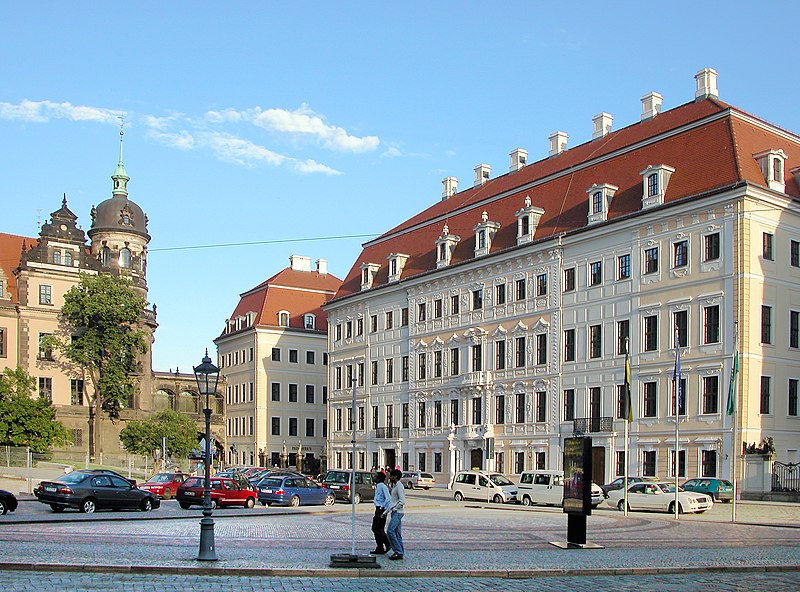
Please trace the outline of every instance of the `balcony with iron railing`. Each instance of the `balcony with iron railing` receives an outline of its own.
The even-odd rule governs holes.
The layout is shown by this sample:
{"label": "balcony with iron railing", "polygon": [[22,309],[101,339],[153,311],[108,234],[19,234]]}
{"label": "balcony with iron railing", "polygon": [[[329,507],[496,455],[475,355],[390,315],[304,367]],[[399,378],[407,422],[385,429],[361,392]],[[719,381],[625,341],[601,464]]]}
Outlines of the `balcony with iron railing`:
{"label": "balcony with iron railing", "polygon": [[375,439],[396,439],[400,437],[400,427],[381,427],[375,429]]}
{"label": "balcony with iron railing", "polygon": [[590,433],[608,433],[613,431],[613,417],[590,417],[588,418],[573,418],[573,432],[575,436]]}

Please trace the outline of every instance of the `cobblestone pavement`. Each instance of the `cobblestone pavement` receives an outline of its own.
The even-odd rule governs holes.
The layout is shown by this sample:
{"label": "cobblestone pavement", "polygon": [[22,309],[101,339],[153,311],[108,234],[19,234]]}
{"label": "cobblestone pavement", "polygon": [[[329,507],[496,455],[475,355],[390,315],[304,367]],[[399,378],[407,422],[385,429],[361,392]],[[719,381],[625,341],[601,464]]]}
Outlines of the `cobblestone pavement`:
{"label": "cobblestone pavement", "polygon": [[682,592],[690,590],[784,592],[800,589],[800,572],[758,573],[739,574],[721,573],[657,575],[548,577],[526,579],[466,578],[407,578],[387,580],[378,576],[371,578],[331,578],[323,580],[311,577],[210,576],[181,577],[179,581],[172,575],[93,574],[39,572],[0,572],[0,589],[11,592],[39,589],[96,591],[157,592],[180,589],[185,592],[206,592],[210,590],[235,590],[239,592],[273,591],[286,592],[318,592],[321,588],[328,592],[370,592],[389,587],[393,592],[470,591],[536,592],[568,589],[572,592],[596,592],[604,590],[633,591],[652,589],[661,592]]}

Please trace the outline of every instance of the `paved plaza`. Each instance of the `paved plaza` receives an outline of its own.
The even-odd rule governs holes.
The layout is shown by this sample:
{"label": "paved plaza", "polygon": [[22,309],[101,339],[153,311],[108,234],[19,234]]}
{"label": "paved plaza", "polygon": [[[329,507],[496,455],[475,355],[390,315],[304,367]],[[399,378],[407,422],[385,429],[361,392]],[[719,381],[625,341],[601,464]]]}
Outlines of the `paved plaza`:
{"label": "paved plaza", "polygon": [[[558,509],[454,503],[446,490],[434,492],[409,492],[409,505],[403,527],[407,550],[406,559],[396,562],[379,557],[380,570],[329,569],[330,554],[350,552],[352,527],[350,507],[338,503],[334,508],[262,508],[215,511],[217,562],[197,562],[200,511],[181,511],[173,500],[153,512],[101,512],[90,516],[69,511],[57,516],[36,501],[23,501],[19,511],[0,519],[0,590],[24,590],[43,587],[72,590],[163,590],[166,583],[180,578],[182,590],[234,589],[239,590],[374,590],[389,585],[396,590],[539,590],[568,587],[573,590],[629,590],[652,586],[665,590],[800,590],[800,506],[789,504],[738,504],[736,524],[730,522],[730,505],[720,504],[702,516],[683,515],[679,521],[666,514],[632,513],[627,517],[614,509],[599,509],[588,520],[587,540],[604,548],[563,550],[549,544],[566,540],[566,516]],[[367,553],[372,547],[370,506],[362,503],[356,511],[356,552]]]}

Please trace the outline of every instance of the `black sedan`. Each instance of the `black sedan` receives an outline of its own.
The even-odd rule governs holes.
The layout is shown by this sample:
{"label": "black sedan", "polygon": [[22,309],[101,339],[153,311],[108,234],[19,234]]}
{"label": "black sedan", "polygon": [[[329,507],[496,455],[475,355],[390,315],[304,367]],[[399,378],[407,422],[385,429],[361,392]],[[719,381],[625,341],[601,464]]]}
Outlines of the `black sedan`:
{"label": "black sedan", "polygon": [[0,515],[4,515],[10,511],[15,511],[18,505],[18,502],[16,498],[11,492],[4,490],[0,490]]}
{"label": "black sedan", "polygon": [[78,470],[65,475],[57,480],[41,482],[34,492],[39,501],[49,505],[55,513],[61,512],[66,508],[75,508],[85,513],[92,513],[100,509],[126,509],[148,511],[160,507],[160,500],[150,492],[141,490],[124,478],[117,475]]}

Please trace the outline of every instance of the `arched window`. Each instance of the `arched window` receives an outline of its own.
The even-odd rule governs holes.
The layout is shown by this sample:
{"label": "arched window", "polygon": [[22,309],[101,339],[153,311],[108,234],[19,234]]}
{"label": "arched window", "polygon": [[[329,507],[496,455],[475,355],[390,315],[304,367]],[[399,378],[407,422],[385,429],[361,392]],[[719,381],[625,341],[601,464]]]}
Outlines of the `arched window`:
{"label": "arched window", "polygon": [[305,315],[304,316],[304,327],[311,330],[315,329],[315,316],[312,314],[307,314]]}
{"label": "arched window", "polygon": [[61,264],[61,251],[56,249],[53,253],[53,263],[59,265]]}
{"label": "arched window", "polygon": [[290,316],[288,311],[280,311],[278,321],[279,321],[279,325],[285,327],[289,327],[289,322]]}
{"label": "arched window", "polygon": [[122,268],[131,268],[131,254],[130,249],[124,248],[120,250],[119,257],[119,266]]}
{"label": "arched window", "polygon": [[65,251],[64,258],[64,265],[72,267],[73,263],[73,259],[72,252],[70,251]]}
{"label": "arched window", "polygon": [[111,259],[111,252],[109,247],[104,246],[101,251],[101,262],[103,266],[109,266]]}
{"label": "arched window", "polygon": [[154,408],[156,412],[159,412],[167,410],[174,410],[174,395],[170,392],[163,389],[159,389],[154,394]]}
{"label": "arched window", "polygon": [[196,394],[186,391],[180,393],[178,400],[178,412],[189,413],[199,413],[198,398]]}

